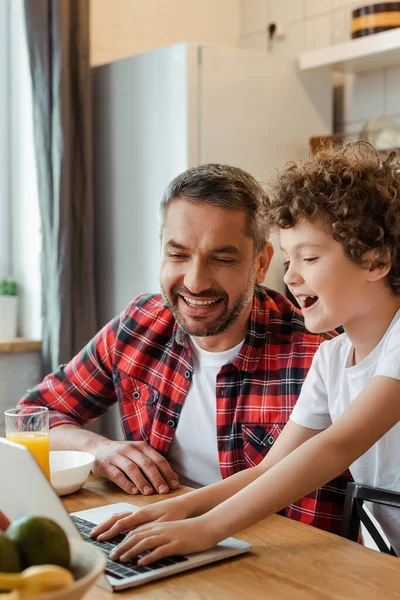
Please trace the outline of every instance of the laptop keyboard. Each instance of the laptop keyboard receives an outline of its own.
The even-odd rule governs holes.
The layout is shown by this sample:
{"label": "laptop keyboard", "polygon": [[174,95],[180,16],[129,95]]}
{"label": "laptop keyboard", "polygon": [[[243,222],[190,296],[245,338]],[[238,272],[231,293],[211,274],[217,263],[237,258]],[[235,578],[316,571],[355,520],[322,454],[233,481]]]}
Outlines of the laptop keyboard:
{"label": "laptop keyboard", "polygon": [[70,515],[81,535],[84,540],[93,544],[102,550],[106,556],[107,561],[105,569],[106,574],[120,580],[140,574],[152,571],[186,561],[189,559],[183,556],[175,556],[163,558],[158,561],[146,566],[138,566],[137,560],[149,552],[140,554],[132,560],[122,563],[110,560],[109,556],[112,551],[124,538],[124,536],[119,535],[105,542],[101,542],[90,537],[90,533],[96,524],[75,515]]}

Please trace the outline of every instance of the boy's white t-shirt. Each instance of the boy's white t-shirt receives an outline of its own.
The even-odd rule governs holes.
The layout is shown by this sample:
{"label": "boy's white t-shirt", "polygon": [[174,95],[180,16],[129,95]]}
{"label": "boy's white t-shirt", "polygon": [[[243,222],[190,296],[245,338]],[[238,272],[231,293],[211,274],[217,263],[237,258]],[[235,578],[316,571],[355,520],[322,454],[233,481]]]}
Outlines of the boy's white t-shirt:
{"label": "boy's white t-shirt", "polygon": [[[298,400],[290,417],[297,424],[313,429],[324,429],[337,420],[350,404],[360,393],[374,376],[384,376],[400,380],[400,308],[395,315],[386,333],[371,353],[357,365],[351,366],[353,358],[353,347],[345,333],[333,339],[322,343],[314,357],[312,365],[304,383]],[[377,487],[393,491],[400,492],[400,421],[348,468],[356,483]],[[400,510],[375,504],[368,506],[381,525],[396,552],[400,556]]]}
{"label": "boy's white t-shirt", "polygon": [[223,352],[211,352],[201,349],[192,337],[190,338],[193,352],[193,360],[194,368],[192,382],[187,396],[183,405],[175,435],[170,448],[168,459],[172,467],[179,475],[181,484],[196,487],[210,484],[222,479],[220,468],[217,440],[216,413],[216,379],[221,367],[233,361],[238,355],[244,340],[231,349]]}

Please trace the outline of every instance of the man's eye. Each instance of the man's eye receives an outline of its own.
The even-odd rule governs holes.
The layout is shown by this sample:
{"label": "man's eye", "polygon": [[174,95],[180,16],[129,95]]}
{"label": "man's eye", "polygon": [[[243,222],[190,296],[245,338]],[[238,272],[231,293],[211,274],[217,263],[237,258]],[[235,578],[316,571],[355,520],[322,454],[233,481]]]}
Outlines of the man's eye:
{"label": "man's eye", "polygon": [[167,257],[170,258],[178,260],[185,259],[186,257],[186,255],[177,253],[167,253]]}
{"label": "man's eye", "polygon": [[227,259],[215,257],[215,261],[221,264],[225,264],[228,265],[233,264],[236,262],[235,259]]}

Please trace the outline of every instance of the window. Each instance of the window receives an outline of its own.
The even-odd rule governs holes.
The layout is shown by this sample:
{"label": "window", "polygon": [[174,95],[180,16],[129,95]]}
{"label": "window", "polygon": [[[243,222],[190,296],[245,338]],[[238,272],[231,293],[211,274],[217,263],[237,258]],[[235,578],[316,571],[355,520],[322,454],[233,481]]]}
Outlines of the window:
{"label": "window", "polygon": [[9,155],[8,151],[9,137],[9,124],[8,120],[9,108],[9,26],[9,1],[4,1],[0,3],[0,277],[10,274],[10,228],[11,224],[10,219],[9,184]]}
{"label": "window", "polygon": [[19,334],[29,338],[39,339],[41,328],[40,316],[41,312],[40,251],[41,240],[33,129],[32,106],[32,96],[24,18],[23,0],[1,0],[0,5],[0,42],[2,46],[0,56],[0,225],[0,276],[13,276],[20,285],[19,322]]}

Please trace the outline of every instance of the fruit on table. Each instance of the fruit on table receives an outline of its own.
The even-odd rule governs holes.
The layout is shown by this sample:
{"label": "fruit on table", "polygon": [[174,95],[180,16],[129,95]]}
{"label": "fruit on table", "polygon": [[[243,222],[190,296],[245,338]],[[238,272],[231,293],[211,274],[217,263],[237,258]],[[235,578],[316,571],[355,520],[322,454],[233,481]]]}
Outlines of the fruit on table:
{"label": "fruit on table", "polygon": [[46,564],[57,565],[61,567],[68,568],[70,563],[70,549],[68,540],[66,535],[62,528],[55,522],[45,517],[26,516],[15,520],[11,523],[6,532],[6,536],[11,540],[15,542],[18,547],[23,569],[35,565],[41,565]]}
{"label": "fruit on table", "polygon": [[22,567],[19,553],[17,544],[11,539],[7,537],[4,533],[0,533],[0,572],[12,573],[16,573],[21,571]]}
{"label": "fruit on table", "polygon": [[0,530],[2,531],[6,531],[6,530],[10,524],[10,522],[6,515],[0,510]]}
{"label": "fruit on table", "polygon": [[74,578],[69,570],[55,565],[42,565],[38,566],[33,566],[26,569],[21,573],[16,574],[4,573],[0,573],[0,589],[7,589],[18,590],[25,596],[37,594],[59,589],[69,586],[74,582]]}

